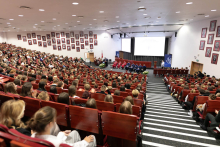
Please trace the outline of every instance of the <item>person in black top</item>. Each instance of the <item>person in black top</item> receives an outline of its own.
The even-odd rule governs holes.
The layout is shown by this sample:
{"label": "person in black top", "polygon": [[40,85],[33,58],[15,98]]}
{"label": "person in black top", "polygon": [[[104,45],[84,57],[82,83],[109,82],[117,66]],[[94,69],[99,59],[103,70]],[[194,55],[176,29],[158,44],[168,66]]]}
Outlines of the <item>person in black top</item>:
{"label": "person in black top", "polygon": [[99,93],[107,95],[105,92],[106,91],[109,93],[107,94],[111,94],[110,90],[104,85],[102,85],[101,88],[101,92],[97,92],[95,93]]}
{"label": "person in black top", "polygon": [[46,85],[46,83],[42,81],[40,82],[39,83],[39,88],[36,90],[42,91],[46,91],[45,87]]}

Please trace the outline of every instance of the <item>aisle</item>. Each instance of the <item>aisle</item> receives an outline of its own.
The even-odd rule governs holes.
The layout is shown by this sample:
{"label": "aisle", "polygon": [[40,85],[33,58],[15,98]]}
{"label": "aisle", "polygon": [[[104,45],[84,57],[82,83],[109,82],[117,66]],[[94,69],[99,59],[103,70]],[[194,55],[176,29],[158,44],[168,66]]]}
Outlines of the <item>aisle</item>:
{"label": "aisle", "polygon": [[149,82],[147,86],[148,103],[147,107],[144,121],[143,134],[143,147],[155,146],[162,147],[200,147],[204,146],[209,147],[215,147],[220,146],[216,142],[215,138],[208,136],[207,132],[201,129],[200,128],[193,119],[188,116],[186,111],[170,96],[161,80],[161,83],[155,83]]}

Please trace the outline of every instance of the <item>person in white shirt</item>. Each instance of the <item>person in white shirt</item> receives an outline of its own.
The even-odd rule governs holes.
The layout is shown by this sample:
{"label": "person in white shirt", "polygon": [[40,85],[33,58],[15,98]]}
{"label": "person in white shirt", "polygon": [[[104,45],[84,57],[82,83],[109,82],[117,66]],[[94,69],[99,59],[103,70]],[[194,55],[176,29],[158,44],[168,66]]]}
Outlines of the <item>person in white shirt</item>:
{"label": "person in white shirt", "polygon": [[162,59],[161,66],[162,67],[164,67],[164,61]]}
{"label": "person in white shirt", "polygon": [[57,116],[56,109],[55,109],[51,107],[47,106],[38,110],[30,120],[28,123],[28,127],[30,127],[34,133],[33,133],[31,137],[33,137],[46,140],[52,143],[55,147],[59,147],[62,144],[67,144],[74,147],[92,147],[96,146],[96,140],[94,136],[92,135],[85,137],[84,140],[81,141],[81,139],[77,131],[72,131],[68,130],[61,132],[56,136],[51,135],[51,130],[55,127],[56,123],[56,114]]}

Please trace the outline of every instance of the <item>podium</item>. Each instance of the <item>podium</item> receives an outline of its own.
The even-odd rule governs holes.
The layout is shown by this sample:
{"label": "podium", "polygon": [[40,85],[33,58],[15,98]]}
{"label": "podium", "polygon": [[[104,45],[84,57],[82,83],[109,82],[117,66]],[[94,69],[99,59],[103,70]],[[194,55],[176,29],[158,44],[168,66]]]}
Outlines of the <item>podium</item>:
{"label": "podium", "polygon": [[89,56],[90,62],[94,62],[94,53],[92,52],[93,53],[89,53]]}
{"label": "podium", "polygon": [[119,51],[119,58],[123,59],[123,51]]}
{"label": "podium", "polygon": [[154,67],[155,69],[157,65],[157,61],[154,61]]}

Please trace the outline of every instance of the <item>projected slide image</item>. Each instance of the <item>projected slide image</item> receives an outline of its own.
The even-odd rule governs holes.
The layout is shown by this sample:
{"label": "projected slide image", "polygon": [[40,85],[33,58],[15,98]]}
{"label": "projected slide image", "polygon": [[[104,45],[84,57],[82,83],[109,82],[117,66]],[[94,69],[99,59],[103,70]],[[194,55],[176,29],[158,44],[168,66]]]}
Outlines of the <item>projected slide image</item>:
{"label": "projected slide image", "polygon": [[123,38],[122,41],[122,51],[127,52],[129,52],[130,54],[131,50],[131,38]]}

